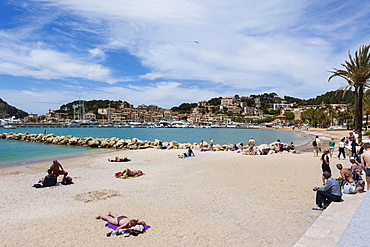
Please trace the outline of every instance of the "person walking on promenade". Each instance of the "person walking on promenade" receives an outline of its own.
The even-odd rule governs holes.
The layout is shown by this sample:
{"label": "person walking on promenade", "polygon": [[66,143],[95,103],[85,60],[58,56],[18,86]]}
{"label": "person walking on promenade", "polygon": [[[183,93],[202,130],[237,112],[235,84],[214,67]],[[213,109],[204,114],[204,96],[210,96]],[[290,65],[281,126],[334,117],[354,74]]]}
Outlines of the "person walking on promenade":
{"label": "person walking on promenade", "polygon": [[340,159],[340,155],[342,154],[344,159],[346,159],[345,152],[345,137],[343,137],[340,142],[339,144],[339,148],[338,152],[339,151],[338,155],[338,159]]}
{"label": "person walking on promenade", "polygon": [[318,157],[319,150],[320,152],[321,150],[321,142],[318,136],[316,136],[312,143],[314,150],[314,157]]}
{"label": "person walking on promenade", "polygon": [[334,138],[331,138],[330,142],[329,140],[329,150],[330,158],[332,158],[334,151],[335,143]]}
{"label": "person walking on promenade", "polygon": [[[329,149],[325,149],[320,159],[322,163],[322,172],[328,171],[327,172],[331,173],[330,162],[328,154],[329,154]],[[323,184],[325,184],[325,179],[323,179]]]}

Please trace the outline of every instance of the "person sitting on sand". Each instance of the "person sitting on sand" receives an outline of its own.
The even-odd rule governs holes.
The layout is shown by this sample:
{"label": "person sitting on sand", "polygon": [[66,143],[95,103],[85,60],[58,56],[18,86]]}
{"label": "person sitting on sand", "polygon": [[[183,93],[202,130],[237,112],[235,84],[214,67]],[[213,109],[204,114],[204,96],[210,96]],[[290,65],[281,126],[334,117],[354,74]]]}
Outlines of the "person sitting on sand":
{"label": "person sitting on sand", "polygon": [[351,183],[355,180],[353,180],[353,175],[351,171],[349,169],[343,168],[341,164],[337,164],[336,166],[340,172],[340,177],[338,179],[339,184],[340,182],[340,186],[342,186],[348,182]]}
{"label": "person sitting on sand", "polygon": [[52,166],[51,164],[50,168],[55,176],[57,177],[62,174],[64,175],[63,178],[64,179],[68,174],[68,172],[64,170],[61,164],[56,160],[54,160]]}
{"label": "person sitting on sand", "polygon": [[169,145],[169,144],[164,146],[162,141],[159,141],[158,144],[158,148],[161,149],[167,149]]}
{"label": "person sitting on sand", "polygon": [[293,151],[295,150],[295,146],[293,142],[291,142],[287,147],[286,149],[288,152]]}
{"label": "person sitting on sand", "polygon": [[140,176],[144,173],[140,170],[131,170],[127,168],[128,169],[123,170],[121,174],[119,175],[122,176],[126,176],[124,175],[131,176]]}
{"label": "person sitting on sand", "polygon": [[104,214],[102,213],[97,216],[96,219],[101,219],[105,221],[109,222],[114,225],[119,226],[116,230],[126,229],[128,230],[132,227],[136,226],[137,225],[145,225],[147,224],[143,221],[139,221],[135,219],[130,219],[126,216],[118,216],[118,214],[110,212],[107,213],[109,214]]}
{"label": "person sitting on sand", "polygon": [[55,175],[53,173],[52,169],[49,169],[47,170],[48,174],[49,175],[47,175],[43,178],[39,180],[39,183],[43,183],[41,184],[45,187],[55,186],[57,183],[57,179]]}
{"label": "person sitting on sand", "polygon": [[188,157],[195,156],[195,155],[192,149],[189,147],[187,152],[185,153],[182,154],[184,155],[179,155],[178,154],[179,158],[183,158]]}
{"label": "person sitting on sand", "polygon": [[331,177],[331,173],[327,171],[326,171],[322,173],[322,178],[327,180],[324,186],[322,187],[314,187],[312,191],[316,191],[316,201],[317,207],[311,208],[314,210],[323,210],[329,206],[332,201],[339,202],[342,200],[342,195],[341,188],[338,183],[335,179]]}

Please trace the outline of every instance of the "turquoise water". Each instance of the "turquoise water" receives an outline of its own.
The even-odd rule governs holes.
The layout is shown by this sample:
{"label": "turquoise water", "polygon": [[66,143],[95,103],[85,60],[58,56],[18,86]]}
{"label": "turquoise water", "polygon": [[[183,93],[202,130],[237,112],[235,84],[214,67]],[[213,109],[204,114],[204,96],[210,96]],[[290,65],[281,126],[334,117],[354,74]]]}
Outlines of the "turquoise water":
{"label": "turquoise water", "polygon": [[[269,129],[246,129],[224,128],[99,128],[86,126],[82,128],[63,128],[49,127],[35,128],[25,127],[14,129],[0,129],[0,133],[8,133],[13,132],[22,133],[37,134],[46,132],[64,136],[71,135],[78,137],[91,137],[108,138],[115,137],[123,139],[131,138],[136,138],[143,140],[153,141],[157,139],[164,141],[170,141],[174,140],[181,143],[193,143],[202,140],[208,142],[211,136],[214,140],[214,144],[233,144],[241,142],[246,144],[252,136],[258,145],[265,143],[269,144],[279,139],[286,144],[292,141],[298,146],[304,144],[308,141],[302,136],[292,132]],[[57,145],[6,140],[0,140],[0,166],[4,166],[34,161],[50,159],[67,155],[75,155],[93,152],[100,152],[104,149],[97,149],[80,147]]]}

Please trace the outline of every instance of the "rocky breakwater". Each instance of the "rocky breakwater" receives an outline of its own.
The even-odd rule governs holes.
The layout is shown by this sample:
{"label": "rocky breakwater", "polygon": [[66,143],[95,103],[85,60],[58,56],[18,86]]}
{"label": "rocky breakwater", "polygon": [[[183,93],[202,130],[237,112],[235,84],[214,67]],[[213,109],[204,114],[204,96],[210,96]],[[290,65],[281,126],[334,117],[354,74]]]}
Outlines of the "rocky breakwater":
{"label": "rocky breakwater", "polygon": [[[99,148],[131,149],[135,149],[160,148],[159,143],[162,143],[166,149],[186,149],[190,148],[196,150],[208,149],[210,145],[206,143],[201,146],[196,143],[179,143],[175,141],[167,142],[161,142],[160,140],[148,141],[143,141],[136,138],[130,139],[120,139],[115,137],[109,138],[99,138],[85,137],[81,138],[70,135],[66,136],[56,136],[53,134],[39,134],[17,133],[0,133],[0,139],[34,142],[58,145],[66,145]],[[267,154],[274,149],[273,145],[262,144],[254,149],[260,154]],[[225,151],[232,150],[234,144],[226,144],[224,145],[216,144],[212,147],[214,151]],[[241,143],[236,144],[241,148],[236,152],[243,152],[247,147],[243,147]]]}

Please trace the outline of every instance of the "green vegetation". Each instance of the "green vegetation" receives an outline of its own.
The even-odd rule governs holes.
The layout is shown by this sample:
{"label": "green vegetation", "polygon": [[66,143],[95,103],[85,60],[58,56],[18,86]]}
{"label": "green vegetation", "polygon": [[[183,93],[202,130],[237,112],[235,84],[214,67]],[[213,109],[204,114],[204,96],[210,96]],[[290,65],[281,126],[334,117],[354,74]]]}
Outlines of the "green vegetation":
{"label": "green vegetation", "polygon": [[196,107],[197,107],[198,104],[196,103],[182,103],[180,106],[176,107],[172,107],[171,110],[177,112],[179,112],[181,114],[187,113],[191,113],[191,110]]}
{"label": "green vegetation", "polygon": [[93,100],[89,101],[81,100],[77,100],[72,102],[61,106],[59,110],[55,111],[61,113],[65,113],[69,116],[73,116],[74,112],[77,113],[77,112],[82,110],[82,106],[84,109],[85,113],[90,112],[95,113],[93,114],[98,114],[98,108],[107,108],[109,107],[114,108],[118,108],[120,107],[122,103],[125,104],[125,107],[129,107],[130,105],[127,101],[123,102],[121,100],[117,101],[105,100]]}
{"label": "green vegetation", "polygon": [[3,101],[0,97],[0,117],[4,117],[14,116],[17,118],[22,118],[28,116],[28,113],[15,107],[10,105],[7,102]]}
{"label": "green vegetation", "polygon": [[357,133],[359,133],[359,142],[363,141],[362,140],[362,132],[363,110],[363,99],[364,89],[369,86],[370,74],[370,45],[361,45],[358,51],[355,52],[354,57],[351,56],[350,52],[348,52],[349,60],[341,64],[344,69],[338,69],[334,68],[334,70],[329,72],[333,74],[329,77],[329,81],[334,77],[339,77],[344,79],[347,81],[348,85],[342,88],[346,91],[354,89],[355,110],[354,123],[354,128]]}

